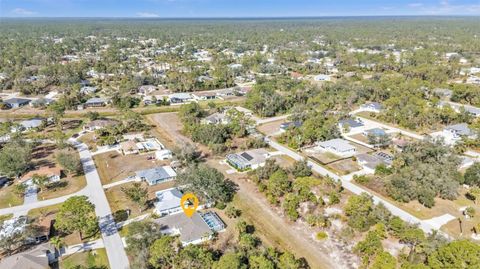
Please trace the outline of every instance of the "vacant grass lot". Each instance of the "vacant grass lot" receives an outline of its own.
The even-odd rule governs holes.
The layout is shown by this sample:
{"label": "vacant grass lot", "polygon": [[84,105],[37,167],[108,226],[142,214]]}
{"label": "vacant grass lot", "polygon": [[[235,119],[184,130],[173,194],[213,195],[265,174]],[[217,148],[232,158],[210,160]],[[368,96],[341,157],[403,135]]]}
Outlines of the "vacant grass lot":
{"label": "vacant grass lot", "polygon": [[38,200],[45,200],[63,196],[80,191],[82,189],[86,186],[86,181],[85,176],[81,175],[82,176],[78,176],[62,178],[59,183],[60,187],[47,189],[43,191],[38,193]]}
{"label": "vacant grass lot", "polygon": [[14,185],[10,185],[12,186],[7,186],[1,189],[0,190],[0,208],[5,208],[19,205],[23,204],[23,197],[19,197],[21,196],[15,194],[14,191]]}
{"label": "vacant grass lot", "polygon": [[109,268],[108,259],[105,248],[98,249],[79,253],[73,254],[63,258],[60,262],[60,269],[70,269],[77,268],[77,266],[82,266],[82,268],[97,268],[95,269],[105,268],[105,269]]}

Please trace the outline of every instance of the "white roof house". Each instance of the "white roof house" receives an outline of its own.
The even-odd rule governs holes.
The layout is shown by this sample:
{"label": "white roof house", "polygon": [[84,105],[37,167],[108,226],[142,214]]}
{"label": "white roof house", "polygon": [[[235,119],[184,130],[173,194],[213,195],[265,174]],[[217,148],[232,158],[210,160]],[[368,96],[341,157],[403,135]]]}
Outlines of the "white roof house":
{"label": "white roof house", "polygon": [[336,138],[337,139],[332,139],[327,141],[319,142],[317,142],[317,147],[322,150],[325,151],[344,157],[353,156],[356,152],[356,148],[350,144],[347,140]]}
{"label": "white roof house", "polygon": [[440,136],[444,138],[445,143],[449,145],[453,145],[460,141],[463,137],[472,138],[476,137],[476,135],[468,126],[468,124],[464,123],[459,123],[461,124],[456,124],[445,127],[441,133],[440,131]]}
{"label": "white roof house", "polygon": [[155,151],[155,158],[158,160],[164,160],[171,159],[173,156],[172,151],[171,151],[167,149],[162,149],[164,150],[159,150]]}
{"label": "white roof house", "polygon": [[360,106],[363,111],[367,111],[377,113],[381,112],[383,108],[382,104],[381,104],[377,102],[369,102],[371,103],[366,103]]}
{"label": "white roof house", "polygon": [[330,81],[331,79],[332,78],[328,75],[324,74],[319,74],[321,75],[316,75],[314,78],[315,81]]}
{"label": "white roof house", "polygon": [[173,168],[169,166],[164,166],[160,167],[155,168],[142,170],[135,172],[137,178],[141,180],[145,180],[149,185],[155,185],[164,182],[170,181],[175,179],[177,175]]}
{"label": "white roof house", "polygon": [[181,199],[183,195],[177,188],[168,189],[156,192],[157,201],[155,204],[155,212],[160,215],[168,215],[182,211],[181,204]]}

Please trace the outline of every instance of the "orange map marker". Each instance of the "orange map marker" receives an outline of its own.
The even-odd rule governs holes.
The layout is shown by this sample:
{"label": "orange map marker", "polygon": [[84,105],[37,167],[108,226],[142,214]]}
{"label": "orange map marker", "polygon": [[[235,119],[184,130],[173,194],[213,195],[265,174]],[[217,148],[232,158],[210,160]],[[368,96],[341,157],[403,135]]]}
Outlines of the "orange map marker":
{"label": "orange map marker", "polygon": [[[192,193],[186,193],[186,194],[182,196],[180,203],[181,203],[181,207],[187,217],[192,217],[192,216],[195,212],[199,204],[199,201],[197,197]],[[188,202],[190,201],[194,204],[189,204]]]}

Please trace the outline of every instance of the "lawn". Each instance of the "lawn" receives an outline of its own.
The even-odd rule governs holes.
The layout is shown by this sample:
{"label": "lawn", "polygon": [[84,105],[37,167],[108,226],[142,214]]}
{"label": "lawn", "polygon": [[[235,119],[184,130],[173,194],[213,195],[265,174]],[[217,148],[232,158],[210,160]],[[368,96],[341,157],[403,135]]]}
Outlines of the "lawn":
{"label": "lawn", "polygon": [[59,187],[53,188],[47,188],[43,191],[38,193],[38,200],[45,200],[63,196],[80,191],[82,189],[86,186],[86,181],[85,176],[81,175],[82,176],[69,177],[71,176],[61,179],[59,183]]}
{"label": "lawn", "polygon": [[146,160],[150,157],[154,157],[154,153],[142,154],[138,155],[133,154],[129,155],[124,155],[115,151],[95,155],[93,156],[101,181],[103,185],[122,180],[130,176],[135,175],[135,171],[166,165],[168,164],[168,161],[150,160]]}
{"label": "lawn", "polygon": [[13,218],[13,214],[8,214],[6,215],[0,215],[0,223],[2,223],[2,222]]}
{"label": "lawn", "polygon": [[23,204],[23,197],[21,197],[15,194],[13,190],[15,189],[14,185],[11,185],[0,189],[0,208],[5,208],[19,205]]}
{"label": "lawn", "polygon": [[105,248],[98,249],[74,254],[68,256],[61,259],[60,264],[60,269],[72,269],[79,265],[83,266],[87,268],[109,268],[108,259]]}
{"label": "lawn", "polygon": [[95,140],[95,133],[93,132],[89,132],[91,133],[87,133],[81,136],[78,140],[83,143],[86,144],[91,151],[95,151],[97,150],[97,146]]}
{"label": "lawn", "polygon": [[351,159],[345,159],[334,162],[331,163],[326,166],[338,174],[340,175],[344,175],[361,170],[361,169],[357,163],[350,158]]}

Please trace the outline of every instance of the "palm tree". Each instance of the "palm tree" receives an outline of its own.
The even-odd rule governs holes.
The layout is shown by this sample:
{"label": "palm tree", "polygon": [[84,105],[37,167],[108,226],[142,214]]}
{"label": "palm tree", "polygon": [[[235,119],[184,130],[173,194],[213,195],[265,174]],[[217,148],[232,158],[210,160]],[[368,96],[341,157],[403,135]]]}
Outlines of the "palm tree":
{"label": "palm tree", "polygon": [[[65,244],[64,239],[59,236],[55,236],[50,238],[50,242],[54,247],[57,253],[58,252],[60,255],[60,250]],[[61,255],[58,256],[61,258]]]}

